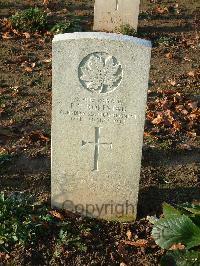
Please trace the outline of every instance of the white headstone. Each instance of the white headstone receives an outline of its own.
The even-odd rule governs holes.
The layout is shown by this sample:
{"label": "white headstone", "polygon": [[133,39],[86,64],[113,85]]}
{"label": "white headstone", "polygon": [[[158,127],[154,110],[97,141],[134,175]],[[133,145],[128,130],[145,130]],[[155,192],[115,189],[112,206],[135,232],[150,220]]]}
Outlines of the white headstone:
{"label": "white headstone", "polygon": [[140,0],[95,0],[94,17],[94,25],[93,29],[96,31],[107,31],[111,32],[117,30],[115,29],[119,29],[121,25],[129,25],[135,29],[137,32],[138,20],[139,10]]}
{"label": "white headstone", "polygon": [[70,33],[55,36],[53,42],[53,102],[52,125],[52,205],[57,207],[79,212],[85,215],[109,219],[133,220],[136,214],[136,210],[138,194],[141,163],[141,159],[145,113],[150,62],[151,42],[140,39],[121,35],[105,33]]}

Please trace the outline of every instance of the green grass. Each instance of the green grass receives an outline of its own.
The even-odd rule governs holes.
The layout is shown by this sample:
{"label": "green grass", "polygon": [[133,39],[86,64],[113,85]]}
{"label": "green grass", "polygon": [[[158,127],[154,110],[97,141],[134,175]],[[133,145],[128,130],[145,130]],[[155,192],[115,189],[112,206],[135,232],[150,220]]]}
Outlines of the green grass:
{"label": "green grass", "polygon": [[13,27],[18,30],[22,31],[26,31],[33,32],[42,30],[46,29],[47,25],[47,16],[45,12],[38,8],[30,8],[23,11],[17,13],[11,17],[11,22]]}
{"label": "green grass", "polygon": [[[39,202],[34,202],[33,198],[23,193],[14,193],[7,197],[3,192],[0,195],[0,252],[9,252],[17,246],[21,246],[25,247],[30,245],[37,246],[39,241],[42,239],[46,239],[50,242],[52,241],[55,245],[54,255],[52,256],[58,257],[64,246],[70,247],[70,249],[74,249],[83,252],[87,250],[87,247],[83,241],[82,236],[83,231],[87,229],[77,225],[76,226],[70,221],[65,220],[59,212],[50,210],[46,205]],[[54,213],[58,214],[58,218],[55,214]]]}
{"label": "green grass", "polygon": [[128,24],[124,24],[126,25],[121,25],[117,30],[118,32],[124,35],[135,36],[137,36],[137,33],[135,29]]}

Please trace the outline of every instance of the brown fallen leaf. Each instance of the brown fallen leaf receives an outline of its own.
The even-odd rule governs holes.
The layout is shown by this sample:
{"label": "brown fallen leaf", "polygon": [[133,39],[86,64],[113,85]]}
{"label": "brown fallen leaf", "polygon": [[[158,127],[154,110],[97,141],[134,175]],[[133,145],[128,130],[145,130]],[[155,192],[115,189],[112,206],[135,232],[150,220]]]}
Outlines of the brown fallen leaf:
{"label": "brown fallen leaf", "polygon": [[130,240],[132,239],[132,233],[129,229],[126,233],[126,235],[129,241]]}
{"label": "brown fallen leaf", "polygon": [[45,59],[41,62],[48,63],[49,63],[53,60],[50,58],[49,59]]}
{"label": "brown fallen leaf", "polygon": [[50,213],[52,216],[57,218],[61,220],[64,220],[64,216],[59,212],[55,210],[51,210],[53,211],[50,211]]}
{"label": "brown fallen leaf", "polygon": [[175,106],[176,111],[180,111],[184,110],[184,105],[182,104]]}
{"label": "brown fallen leaf", "polygon": [[173,54],[170,52],[166,54],[165,53],[165,57],[169,59],[172,59],[173,58]]}
{"label": "brown fallen leaf", "polygon": [[30,38],[30,34],[28,32],[24,32],[23,34],[27,40],[28,39]]}
{"label": "brown fallen leaf", "polygon": [[187,136],[194,138],[197,136],[196,132],[187,132]]}
{"label": "brown fallen leaf", "polygon": [[189,144],[183,143],[185,144],[180,144],[179,147],[180,149],[185,150],[192,150],[192,148]]}
{"label": "brown fallen leaf", "polygon": [[151,134],[148,132],[144,132],[144,137],[151,137]]}
{"label": "brown fallen leaf", "polygon": [[157,7],[155,10],[155,12],[159,14],[168,13],[168,11],[169,11],[167,7],[161,8],[163,7]]}
{"label": "brown fallen leaf", "polygon": [[125,260],[129,259],[128,258],[128,254],[124,244],[122,241],[120,241],[117,246],[118,252],[123,258]]}
{"label": "brown fallen leaf", "polygon": [[164,110],[165,110],[169,109],[171,104],[168,100],[169,99],[164,99],[166,100],[161,101],[161,105]]}
{"label": "brown fallen leaf", "polygon": [[147,118],[148,120],[152,120],[154,116],[154,113],[152,111],[148,111],[147,114]]}
{"label": "brown fallen leaf", "polygon": [[173,244],[169,250],[181,250],[185,249],[185,246],[183,244],[179,243],[177,244]]}
{"label": "brown fallen leaf", "polygon": [[45,136],[42,132],[36,131],[32,131],[29,136],[29,139],[34,142],[40,141],[43,142],[47,142],[49,141],[49,137]]}
{"label": "brown fallen leaf", "polygon": [[4,18],[2,21],[2,25],[7,29],[9,30],[12,29],[12,24],[11,20],[7,19],[9,18]]}
{"label": "brown fallen leaf", "polygon": [[160,115],[159,115],[151,121],[151,123],[156,125],[160,124],[163,120],[163,117]]}
{"label": "brown fallen leaf", "polygon": [[9,32],[5,32],[2,36],[3,39],[10,39],[14,37],[10,36]]}
{"label": "brown fallen leaf", "polygon": [[0,258],[6,260],[10,258],[9,254],[8,254],[4,252],[0,252]]}
{"label": "brown fallen leaf", "polygon": [[196,109],[198,106],[198,102],[196,101],[192,101],[194,102],[189,102],[188,105],[188,107],[192,109]]}
{"label": "brown fallen leaf", "polygon": [[186,56],[185,58],[184,56],[184,60],[189,62],[193,61],[191,59]]}
{"label": "brown fallen leaf", "polygon": [[140,239],[136,241],[121,240],[121,242],[127,245],[129,245],[137,247],[147,247],[149,245],[149,241],[144,239]]}
{"label": "brown fallen leaf", "polygon": [[49,4],[49,0],[43,0],[43,5],[48,5]]}
{"label": "brown fallen leaf", "polygon": [[185,109],[184,109],[180,112],[184,115],[187,115],[188,113],[189,112]]}
{"label": "brown fallen leaf", "polygon": [[80,217],[80,214],[78,213],[73,212],[65,209],[64,211],[65,213],[65,217],[68,218],[75,218]]}
{"label": "brown fallen leaf", "polygon": [[195,113],[193,113],[189,115],[188,118],[192,120],[196,120],[197,116]]}
{"label": "brown fallen leaf", "polygon": [[169,109],[165,111],[165,114],[167,117],[168,122],[172,125],[174,121],[174,113]]}
{"label": "brown fallen leaf", "polygon": [[123,262],[122,263],[121,261],[120,266],[126,266],[128,265]]}
{"label": "brown fallen leaf", "polygon": [[195,72],[194,71],[190,71],[189,73],[188,71],[188,76],[193,77],[195,77]]}
{"label": "brown fallen leaf", "polygon": [[0,107],[0,116],[5,110],[4,109]]}
{"label": "brown fallen leaf", "polygon": [[25,71],[28,72],[32,72],[34,70],[32,68],[27,66],[26,68],[25,66]]}
{"label": "brown fallen leaf", "polygon": [[1,88],[0,89],[0,95],[4,94],[6,91],[5,89]]}
{"label": "brown fallen leaf", "polygon": [[169,85],[175,86],[176,85],[176,81],[174,80],[169,80],[167,81],[171,84]]}
{"label": "brown fallen leaf", "polygon": [[182,127],[180,123],[181,122],[175,121],[173,123],[173,127],[175,131],[180,131]]}
{"label": "brown fallen leaf", "polygon": [[163,93],[168,95],[172,95],[176,93],[176,91],[174,90],[163,90]]}
{"label": "brown fallen leaf", "polygon": [[37,65],[36,64],[35,62],[31,64],[32,69],[33,68]]}
{"label": "brown fallen leaf", "polygon": [[16,29],[12,29],[12,31],[15,35],[20,36],[20,34]]}

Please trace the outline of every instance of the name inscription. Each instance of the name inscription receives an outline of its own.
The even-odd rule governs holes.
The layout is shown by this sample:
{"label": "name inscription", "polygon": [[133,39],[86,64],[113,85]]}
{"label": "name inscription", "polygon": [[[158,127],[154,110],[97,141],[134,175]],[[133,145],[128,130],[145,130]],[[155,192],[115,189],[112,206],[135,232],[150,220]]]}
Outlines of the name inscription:
{"label": "name inscription", "polygon": [[71,120],[82,121],[89,121],[96,122],[100,123],[111,122],[124,125],[129,119],[133,119],[136,120],[137,118],[136,114],[135,114],[128,112],[128,109],[125,103],[121,100],[102,98],[98,99],[94,98],[91,98],[73,97],[69,105],[64,108],[60,110],[60,114],[62,114],[70,117]]}

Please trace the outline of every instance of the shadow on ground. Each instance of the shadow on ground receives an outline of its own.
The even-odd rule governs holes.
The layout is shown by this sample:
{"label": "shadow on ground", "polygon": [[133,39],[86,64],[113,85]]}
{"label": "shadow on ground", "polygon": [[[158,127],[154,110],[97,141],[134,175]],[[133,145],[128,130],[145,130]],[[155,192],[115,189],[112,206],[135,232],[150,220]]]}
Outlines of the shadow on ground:
{"label": "shadow on ground", "polygon": [[195,201],[200,202],[200,188],[198,187],[172,187],[172,185],[165,184],[165,185],[156,186],[148,187],[141,188],[139,193],[138,210],[138,218],[145,217],[148,215],[156,215],[154,214],[160,215],[162,212],[162,206],[163,202],[165,202],[173,204],[179,204],[187,202],[193,202]]}

